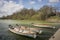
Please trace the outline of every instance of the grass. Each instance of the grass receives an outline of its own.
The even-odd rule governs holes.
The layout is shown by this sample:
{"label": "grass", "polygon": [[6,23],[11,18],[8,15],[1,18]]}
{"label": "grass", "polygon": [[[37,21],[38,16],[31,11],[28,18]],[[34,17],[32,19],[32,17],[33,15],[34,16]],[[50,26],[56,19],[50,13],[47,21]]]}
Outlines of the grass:
{"label": "grass", "polygon": [[37,24],[56,24],[58,22],[53,22],[43,21],[39,20],[41,21],[35,20],[15,20],[18,21],[21,23],[26,24],[34,23]]}
{"label": "grass", "polygon": [[30,23],[38,24],[42,24],[53,25],[60,24],[60,23],[54,23],[46,21],[38,20],[0,20],[1,22],[11,24],[32,24]]}

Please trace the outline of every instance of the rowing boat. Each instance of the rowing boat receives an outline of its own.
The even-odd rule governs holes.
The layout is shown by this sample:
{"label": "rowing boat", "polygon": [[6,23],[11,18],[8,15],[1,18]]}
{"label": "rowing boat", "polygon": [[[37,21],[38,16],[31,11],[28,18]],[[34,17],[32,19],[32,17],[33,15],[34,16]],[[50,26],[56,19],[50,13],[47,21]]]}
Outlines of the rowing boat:
{"label": "rowing boat", "polygon": [[11,29],[13,28],[9,28],[9,32],[10,31],[16,34],[26,36],[30,37],[35,38],[37,37],[36,32],[27,30],[25,30],[21,29],[19,30],[16,28]]}

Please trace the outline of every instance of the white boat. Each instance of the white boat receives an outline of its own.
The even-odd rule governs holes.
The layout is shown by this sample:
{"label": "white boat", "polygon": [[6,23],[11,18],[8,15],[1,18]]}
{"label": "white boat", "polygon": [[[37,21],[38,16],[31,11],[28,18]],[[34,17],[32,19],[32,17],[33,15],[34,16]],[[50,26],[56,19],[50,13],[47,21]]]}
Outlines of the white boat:
{"label": "white boat", "polygon": [[11,29],[13,28],[9,28],[9,32],[10,31],[17,34],[30,37],[35,38],[37,37],[36,32],[28,30],[26,30],[20,29],[20,30],[16,28]]}
{"label": "white boat", "polygon": [[51,28],[55,29],[57,27],[49,25],[45,24],[46,25],[42,24],[38,25],[40,24],[33,24],[33,26],[36,26],[46,28]]}

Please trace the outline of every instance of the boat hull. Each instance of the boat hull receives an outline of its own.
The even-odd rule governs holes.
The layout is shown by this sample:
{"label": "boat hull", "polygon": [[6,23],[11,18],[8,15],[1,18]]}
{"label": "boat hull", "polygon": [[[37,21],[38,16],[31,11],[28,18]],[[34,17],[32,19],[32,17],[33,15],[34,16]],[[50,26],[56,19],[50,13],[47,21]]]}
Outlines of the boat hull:
{"label": "boat hull", "polygon": [[38,36],[35,34],[25,34],[27,33],[18,32],[10,28],[9,27],[9,31],[11,31],[11,32],[16,34],[25,36],[35,38]]}

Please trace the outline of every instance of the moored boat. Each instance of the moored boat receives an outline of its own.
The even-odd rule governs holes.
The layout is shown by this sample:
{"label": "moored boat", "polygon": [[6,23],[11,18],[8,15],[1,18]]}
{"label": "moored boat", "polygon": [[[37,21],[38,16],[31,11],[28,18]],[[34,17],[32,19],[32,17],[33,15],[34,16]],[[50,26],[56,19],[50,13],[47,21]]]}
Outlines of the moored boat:
{"label": "moored boat", "polygon": [[41,28],[46,28],[51,29],[55,29],[56,27],[51,25],[43,24],[32,24],[33,26],[37,26]]}
{"label": "moored boat", "polygon": [[36,34],[38,34],[34,31],[30,30],[30,28],[24,29],[26,28],[22,26],[22,28],[20,27],[21,28],[17,27],[12,28],[14,27],[9,27],[9,31],[10,31],[16,34],[26,36],[34,38],[38,37],[37,36]]}

